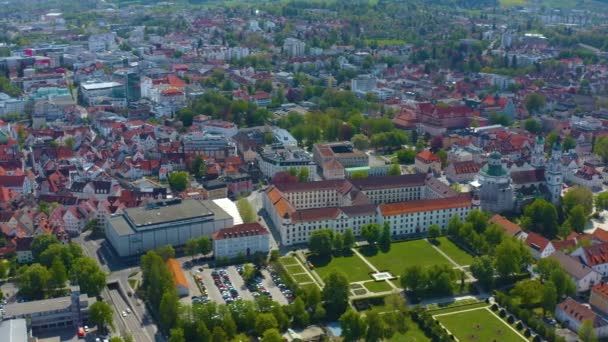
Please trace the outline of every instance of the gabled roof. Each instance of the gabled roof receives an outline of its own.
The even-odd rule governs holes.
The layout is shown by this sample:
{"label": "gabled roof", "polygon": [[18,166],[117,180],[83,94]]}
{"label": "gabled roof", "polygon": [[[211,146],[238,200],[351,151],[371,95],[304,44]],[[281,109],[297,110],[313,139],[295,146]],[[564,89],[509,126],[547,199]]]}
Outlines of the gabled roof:
{"label": "gabled roof", "polygon": [[183,271],[179,263],[176,259],[172,258],[169,258],[166,262],[168,268],[172,275],[174,282],[176,286],[182,286],[186,288],[188,288],[189,287]]}
{"label": "gabled roof", "polygon": [[391,216],[400,215],[417,212],[433,211],[443,209],[460,208],[473,206],[470,195],[460,195],[453,197],[432,199],[404,202],[400,202],[384,204],[380,204],[379,207],[380,211],[383,216]]}
{"label": "gabled roof", "polygon": [[441,162],[440,158],[429,150],[425,150],[417,154],[416,159],[428,164],[428,163]]}
{"label": "gabled roof", "polygon": [[501,215],[496,214],[490,218],[489,223],[493,223],[497,225],[503,229],[507,235],[514,236],[518,235],[522,232],[521,227],[517,224],[514,223]]}
{"label": "gabled roof", "polygon": [[604,243],[595,245],[583,247],[583,251],[588,265],[592,267],[596,265],[608,263],[608,243]]}
{"label": "gabled roof", "polygon": [[515,171],[510,174],[514,184],[525,184],[543,182],[545,179],[544,169],[536,169],[532,170]]}
{"label": "gabled roof", "polygon": [[593,269],[587,266],[582,263],[576,258],[570,256],[560,251],[557,251],[548,257],[555,260],[556,260],[562,267],[566,273],[567,273],[572,277],[578,280],[582,279],[589,274],[595,272]]}
{"label": "gabled roof", "polygon": [[588,320],[592,322],[595,328],[599,327],[606,326],[608,322],[599,316],[589,308],[576,301],[570,297],[568,297],[562,303],[558,304],[558,308],[565,312],[570,318],[578,322],[582,322]]}
{"label": "gabled roof", "polygon": [[549,240],[538,234],[533,232],[527,232],[528,235],[525,241],[526,244],[531,248],[540,252],[544,251],[551,242]]}
{"label": "gabled roof", "polygon": [[213,239],[218,240],[236,238],[250,236],[264,235],[268,235],[269,231],[258,222],[253,223],[236,225],[230,228],[225,228],[221,229],[213,234]]}

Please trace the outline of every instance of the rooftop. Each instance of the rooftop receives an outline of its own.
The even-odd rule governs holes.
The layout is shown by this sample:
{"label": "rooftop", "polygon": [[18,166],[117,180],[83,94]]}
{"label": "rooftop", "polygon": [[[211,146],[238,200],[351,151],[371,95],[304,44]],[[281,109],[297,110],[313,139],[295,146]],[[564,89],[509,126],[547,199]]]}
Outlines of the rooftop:
{"label": "rooftop", "polygon": [[188,283],[186,279],[183,271],[179,263],[176,259],[172,258],[169,258],[166,262],[168,268],[172,275],[175,285],[180,286],[184,286],[182,287],[188,288]]}
{"label": "rooftop", "polygon": [[383,204],[379,205],[382,216],[392,216],[418,212],[432,211],[436,210],[469,207],[473,206],[472,205],[471,197],[467,195],[461,195],[452,197],[421,200],[406,202],[402,202]]}
{"label": "rooftop", "polygon": [[213,234],[213,239],[218,240],[243,237],[248,236],[268,235],[269,234],[268,230],[259,223],[255,222],[253,223],[236,225],[230,228],[225,228],[221,229]]}

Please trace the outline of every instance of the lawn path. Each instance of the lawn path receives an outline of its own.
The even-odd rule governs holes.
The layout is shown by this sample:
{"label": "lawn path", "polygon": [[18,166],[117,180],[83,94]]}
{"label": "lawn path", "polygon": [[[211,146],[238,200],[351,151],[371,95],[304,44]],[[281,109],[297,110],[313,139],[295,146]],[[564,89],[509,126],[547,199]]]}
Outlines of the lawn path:
{"label": "lawn path", "polygon": [[432,243],[427,239],[425,239],[433,248],[455,266],[455,268],[461,271],[462,272],[464,272],[467,277],[469,282],[472,282],[476,280],[464,267],[457,263],[448,255],[439,248]]}
{"label": "lawn path", "polygon": [[[365,263],[376,273],[380,272],[379,271],[377,268],[362,255],[354,248],[352,250],[357,257],[358,257]],[[390,280],[387,280],[388,284],[394,289],[398,289],[397,288]]]}

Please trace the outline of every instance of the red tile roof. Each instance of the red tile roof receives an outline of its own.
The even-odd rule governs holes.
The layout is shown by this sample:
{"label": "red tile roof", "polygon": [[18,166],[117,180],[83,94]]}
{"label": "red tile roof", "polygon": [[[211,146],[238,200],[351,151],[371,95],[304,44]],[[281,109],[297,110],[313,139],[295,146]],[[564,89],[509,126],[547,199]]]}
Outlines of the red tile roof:
{"label": "red tile roof", "polygon": [[511,236],[515,236],[521,232],[521,227],[517,224],[516,224],[504,217],[500,215],[496,214],[490,218],[489,223],[493,223],[497,225],[502,228],[505,232],[507,234]]}
{"label": "red tile roof", "polygon": [[569,316],[576,321],[580,322],[588,320],[594,323],[594,327],[606,326],[607,322],[596,314],[592,310],[571,298],[569,297],[557,306],[558,308],[565,312]]}
{"label": "red tile roof", "polygon": [[599,244],[585,247],[583,249],[588,266],[592,266],[608,263],[608,243]]}
{"label": "red tile roof", "polygon": [[425,150],[417,154],[416,159],[417,159],[427,164],[435,162],[441,162],[440,158],[433,153],[429,150]]}
{"label": "red tile roof", "polygon": [[596,294],[607,299],[608,299],[608,283],[601,282],[601,283],[596,285],[592,287],[591,292]]}
{"label": "red tile roof", "polygon": [[166,264],[172,275],[175,285],[183,286],[183,287],[187,288],[189,287],[183,271],[179,263],[176,259],[172,258],[171,258],[166,261]]}
{"label": "red tile roof", "polygon": [[383,204],[378,205],[383,216],[392,216],[418,212],[432,211],[436,210],[456,208],[471,207],[472,203],[470,195],[461,195],[452,197],[422,200],[406,202],[402,202]]}
{"label": "red tile roof", "polygon": [[255,223],[244,224],[236,225],[230,228],[225,228],[221,229],[213,234],[213,239],[218,240],[243,237],[247,236],[268,235],[269,234],[268,230],[259,223],[255,222]]}
{"label": "red tile roof", "polygon": [[528,232],[528,235],[525,242],[530,247],[540,252],[544,251],[547,246],[549,245],[550,241],[542,236],[536,233],[532,232]]}

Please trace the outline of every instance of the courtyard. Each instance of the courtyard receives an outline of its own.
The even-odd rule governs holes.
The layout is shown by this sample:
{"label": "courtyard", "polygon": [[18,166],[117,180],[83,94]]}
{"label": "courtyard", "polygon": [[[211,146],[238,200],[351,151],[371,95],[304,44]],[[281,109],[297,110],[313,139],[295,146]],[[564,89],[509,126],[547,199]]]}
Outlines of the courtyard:
{"label": "courtyard", "polygon": [[433,316],[461,342],[470,341],[489,341],[514,342],[527,341],[527,339],[516,330],[498,317],[486,306],[478,308],[449,312]]}

